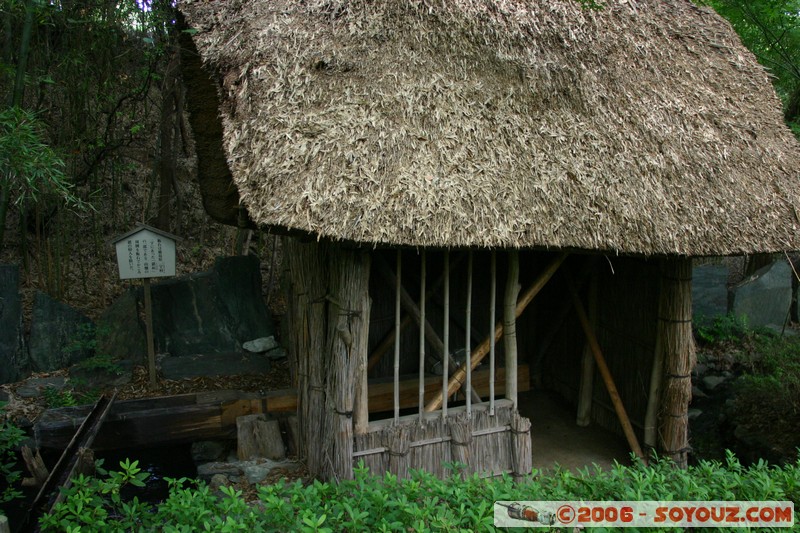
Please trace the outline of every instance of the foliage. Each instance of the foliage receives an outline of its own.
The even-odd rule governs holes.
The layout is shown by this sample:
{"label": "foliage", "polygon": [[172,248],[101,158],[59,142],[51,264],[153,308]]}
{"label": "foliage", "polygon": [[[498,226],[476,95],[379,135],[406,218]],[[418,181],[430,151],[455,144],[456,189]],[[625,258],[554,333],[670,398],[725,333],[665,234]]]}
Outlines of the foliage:
{"label": "foliage", "polygon": [[694,324],[695,335],[698,341],[705,344],[710,344],[724,342],[738,342],[748,336],[751,332],[747,325],[747,321],[745,317],[729,313],[730,314],[713,317],[713,319],[707,319],[701,316],[695,317]]}
{"label": "foliage", "polygon": [[68,205],[79,206],[85,205],[74,195],[63,171],[64,162],[53,149],[42,141],[43,127],[32,112],[17,107],[13,107],[0,112],[0,175],[11,184],[15,204],[19,205],[29,200],[36,201],[41,193],[50,193],[61,197]]}
{"label": "foliage", "polygon": [[111,330],[110,326],[106,325],[95,326],[92,322],[79,325],[77,330],[69,340],[64,348],[65,352],[69,353],[73,352],[92,353],[93,355],[77,363],[75,366],[80,369],[89,371],[98,370],[117,375],[122,375],[123,370],[117,361],[114,360],[113,356],[107,353],[101,353],[99,349],[102,340],[108,336]]}
{"label": "foliage", "polygon": [[729,20],[745,44],[757,57],[760,62],[773,74],[775,87],[784,102],[786,121],[796,134],[800,134],[800,0],[703,0],[698,3],[712,6],[716,11]]}
{"label": "foliage", "polygon": [[99,392],[95,390],[81,391],[69,388],[61,389],[53,387],[47,387],[42,390],[42,394],[47,408],[52,408],[71,407],[88,404],[96,402],[99,397]]}
{"label": "foliage", "polygon": [[17,448],[25,437],[25,432],[4,416],[0,422],[0,477],[3,489],[0,493],[0,505],[23,496],[16,484],[21,479],[21,471],[16,470],[17,457],[16,452]]}
{"label": "foliage", "polygon": [[736,396],[732,413],[737,423],[750,434],[769,435],[775,452],[783,456],[792,456],[797,444],[797,428],[800,428],[800,339],[794,337],[784,338],[760,336],[756,340],[750,357],[753,362],[752,366],[736,382]]}
{"label": "foliage", "polygon": [[500,500],[788,500],[800,503],[800,462],[777,468],[762,462],[746,468],[729,452],[724,462],[704,461],[686,470],[676,469],[669,460],[656,460],[648,467],[637,461],[630,468],[617,464],[610,470],[587,468],[575,473],[560,468],[546,477],[537,471],[523,483],[515,483],[509,476],[482,478],[476,475],[463,480],[455,473],[445,481],[423,472],[412,472],[408,479],[400,479],[388,473],[381,477],[373,476],[362,465],[355,469],[355,479],[336,483],[285,481],[258,487],[256,503],[246,503],[241,490],[223,486],[217,494],[204,484],[172,478],[168,499],[152,507],[135,499],[125,503],[118,496],[122,485],[144,481],[140,471],[131,468],[135,463],[122,463],[123,471],[101,480],[82,477],[67,492],[67,499],[41,521],[44,531],[164,531],[168,532],[201,531],[290,531],[313,532],[350,531],[482,531],[493,530],[493,502]]}

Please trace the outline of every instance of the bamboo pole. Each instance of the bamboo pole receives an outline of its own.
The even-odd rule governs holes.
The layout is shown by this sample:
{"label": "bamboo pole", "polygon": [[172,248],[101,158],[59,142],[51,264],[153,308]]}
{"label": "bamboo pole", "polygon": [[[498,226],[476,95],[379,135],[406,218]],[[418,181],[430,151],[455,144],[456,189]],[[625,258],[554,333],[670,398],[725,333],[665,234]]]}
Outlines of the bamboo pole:
{"label": "bamboo pole", "polygon": [[632,450],[639,458],[646,460],[633,429],[611,374],[593,331],[591,325],[572,281],[568,280],[569,291],[583,329],[588,341],[593,355],[623,429],[627,441]]}
{"label": "bamboo pole", "polygon": [[400,347],[401,299],[402,271],[402,258],[400,249],[397,249],[396,272],[395,311],[394,373],[394,420],[399,423],[400,413],[399,386],[400,364]]}
{"label": "bamboo pole", "polygon": [[[369,358],[368,366],[368,370],[372,370],[386,353],[393,347],[396,332],[396,329],[392,329],[382,340],[378,346],[373,351]],[[438,277],[428,288],[426,295],[426,300],[429,300],[441,286],[444,280],[444,276],[442,272]],[[411,315],[406,314],[401,322],[399,331],[402,332],[413,322]],[[463,259],[464,255],[459,255],[449,264],[451,273]]]}
{"label": "bamboo pole", "polygon": [[443,396],[442,411],[442,418],[447,418],[448,398],[447,392],[448,390],[449,364],[450,359],[449,342],[450,312],[450,289],[449,266],[449,250],[444,253],[444,271],[445,275],[444,292],[443,332],[443,351],[444,355],[442,358],[442,392]]}
{"label": "bamboo pole", "polygon": [[[594,360],[588,340],[584,347],[581,365],[581,378],[576,423],[578,426],[585,427],[590,423],[593,398],[593,390],[595,365]],[[595,271],[590,279],[588,308],[590,326],[594,332],[597,327],[597,293],[598,289],[597,284],[597,275]]]}
{"label": "bamboo pole", "polygon": [[510,400],[516,409],[518,401],[517,386],[517,369],[518,351],[516,329],[516,304],[521,287],[519,283],[519,254],[517,250],[509,251],[508,272],[504,302],[504,329],[506,381],[506,399]]}
{"label": "bamboo pole", "polygon": [[[472,383],[472,370],[470,366],[465,363],[471,359],[471,318],[472,296],[473,260],[472,250],[468,251],[467,280],[467,289],[465,319],[466,324],[465,329],[465,359],[464,364],[467,366],[466,371],[466,388],[471,391],[473,390]],[[466,408],[467,416],[470,417],[472,413],[472,400],[471,395],[466,395]]]}
{"label": "bamboo pole", "polygon": [[[490,331],[496,321],[496,251],[492,250],[491,255],[490,276],[491,274],[490,287]],[[495,337],[491,335],[490,340],[490,407],[489,412],[490,416],[495,416],[495,410]],[[471,369],[473,365],[469,365]]]}
{"label": "bamboo pole", "polygon": [[[533,299],[537,295],[559,268],[569,254],[562,253],[551,262],[542,273],[523,294],[515,307],[515,316],[519,317]],[[499,322],[494,325],[494,331],[473,351],[470,361],[471,369],[475,368],[489,352],[493,339],[496,341],[502,337],[504,330],[503,322]],[[467,365],[462,365],[449,380],[448,395],[452,395],[464,384]],[[441,406],[442,400],[441,394],[437,394],[424,408],[428,412],[436,410]]]}
{"label": "bamboo pole", "polygon": [[[402,307],[407,311],[412,318],[424,331],[424,339],[431,344],[434,350],[435,354],[439,356],[441,360],[447,359],[449,364],[456,366],[451,354],[446,351],[444,343],[428,320],[424,319],[421,314],[421,310],[401,284],[400,288],[401,302]],[[377,258],[375,262],[378,267],[379,272],[389,284],[396,285],[397,281],[396,277],[386,263]],[[473,401],[481,402],[480,397],[472,390]],[[446,270],[444,275],[449,276],[449,270]]]}
{"label": "bamboo pole", "polygon": [[[420,425],[424,425],[425,385],[425,336],[420,330],[419,341],[419,388],[418,392],[419,398],[418,404]],[[425,297],[426,291],[426,252],[423,248],[421,257],[420,290],[420,324],[424,324],[426,320],[425,314],[426,310],[426,301]]]}

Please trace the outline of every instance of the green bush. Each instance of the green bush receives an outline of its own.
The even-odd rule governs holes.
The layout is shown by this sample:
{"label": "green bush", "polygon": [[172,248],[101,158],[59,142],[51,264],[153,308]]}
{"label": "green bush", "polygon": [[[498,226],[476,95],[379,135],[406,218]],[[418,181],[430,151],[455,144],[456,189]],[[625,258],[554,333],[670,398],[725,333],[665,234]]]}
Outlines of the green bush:
{"label": "green bush", "polygon": [[42,519],[41,524],[45,531],[91,532],[96,531],[154,531],[177,532],[204,531],[290,531],[313,532],[356,531],[493,531],[493,503],[499,500],[792,500],[796,507],[800,501],[800,463],[777,467],[762,462],[745,468],[730,452],[724,463],[704,461],[686,470],[676,469],[668,460],[658,460],[648,467],[636,462],[631,468],[620,465],[606,471],[596,467],[575,473],[560,469],[547,476],[536,473],[526,482],[517,484],[508,476],[486,480],[475,476],[462,480],[456,473],[448,479],[440,480],[425,472],[413,472],[408,479],[400,480],[390,474],[373,477],[364,467],[356,468],[355,480],[336,483],[314,482],[305,486],[301,481],[259,486],[256,502],[246,503],[240,490],[224,486],[217,495],[204,484],[184,479],[170,480],[170,495],[158,505],[145,504],[134,498],[127,502],[118,497],[125,484],[141,484],[145,478],[134,461],[121,463],[122,472],[110,473],[102,479],[80,477],[68,491],[66,500],[55,507],[53,514]]}
{"label": "green bush", "polygon": [[0,504],[4,504],[15,499],[22,497],[18,484],[21,477],[21,471],[17,470],[17,448],[25,437],[25,432],[4,416],[6,414],[2,412],[4,404],[0,406],[0,423],[0,481]]}

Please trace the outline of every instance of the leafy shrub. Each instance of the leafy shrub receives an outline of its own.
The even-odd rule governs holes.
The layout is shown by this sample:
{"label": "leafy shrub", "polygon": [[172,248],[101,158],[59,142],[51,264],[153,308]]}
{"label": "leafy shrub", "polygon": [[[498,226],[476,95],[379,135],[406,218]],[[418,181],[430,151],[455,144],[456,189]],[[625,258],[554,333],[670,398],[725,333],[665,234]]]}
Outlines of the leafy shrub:
{"label": "leafy shrub", "polygon": [[[16,469],[17,463],[17,448],[23,440],[25,436],[25,432],[4,416],[1,417],[0,424],[0,478],[2,481],[0,492],[0,504],[6,503],[22,496],[17,484],[21,477],[21,471]],[[2,410],[3,405],[0,405],[0,410]],[[1,411],[0,415],[4,415]]]}
{"label": "leafy shrub", "polygon": [[736,342],[740,341],[752,333],[747,324],[746,317],[741,317],[730,313],[726,315],[716,316],[710,319],[700,316],[696,317],[694,321],[694,329],[696,338],[700,343],[707,344]]}
{"label": "leafy shrub", "polygon": [[388,473],[382,477],[372,476],[364,466],[355,469],[355,479],[338,483],[314,482],[305,486],[301,481],[259,486],[256,502],[247,503],[240,490],[225,486],[218,495],[204,484],[184,479],[170,480],[170,494],[166,500],[154,507],[136,500],[123,502],[118,495],[123,485],[141,483],[144,479],[135,462],[124,461],[121,473],[112,473],[102,480],[80,477],[68,491],[66,500],[55,507],[53,514],[41,520],[44,531],[155,531],[178,532],[201,531],[290,531],[313,532],[356,531],[484,531],[493,529],[493,503],[498,500],[782,500],[800,501],[800,463],[777,467],[761,462],[746,468],[729,452],[725,462],[704,461],[686,470],[677,470],[669,460],[656,460],[649,468],[636,461],[630,468],[618,464],[609,471],[596,467],[575,472],[559,469],[547,477],[535,472],[526,482],[516,483],[508,476],[490,479],[473,476],[463,480],[456,474],[443,481],[425,472],[412,472],[408,479],[401,480]]}

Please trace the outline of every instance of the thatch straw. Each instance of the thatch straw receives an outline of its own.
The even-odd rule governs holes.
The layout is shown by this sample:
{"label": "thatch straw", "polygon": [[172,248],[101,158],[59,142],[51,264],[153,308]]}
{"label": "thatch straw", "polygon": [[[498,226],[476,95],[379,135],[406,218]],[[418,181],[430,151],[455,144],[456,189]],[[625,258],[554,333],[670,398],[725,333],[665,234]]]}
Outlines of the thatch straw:
{"label": "thatch straw", "polygon": [[706,255],[763,252],[800,248],[798,175],[800,148],[781,118],[781,106],[766,73],[723,18],[686,0],[643,0],[607,3],[602,10],[583,9],[575,0],[455,0],[442,2],[381,0],[231,0],[223,2],[184,0],[178,4],[193,29],[196,46],[219,85],[225,149],[233,180],[250,215],[258,224],[303,230],[324,237],[362,242],[430,246],[536,247],[612,250],[625,253]]}
{"label": "thatch straw", "polygon": [[389,458],[389,471],[401,479],[406,478],[408,474],[409,462],[408,457],[410,449],[410,428],[405,425],[399,425],[389,429],[387,433],[388,441],[386,446],[388,450]]}
{"label": "thatch straw", "polygon": [[[471,417],[466,414],[458,416],[453,416],[449,422],[449,426],[451,437],[451,452],[453,462],[467,466],[471,464],[470,450],[472,442],[472,422]],[[467,474],[466,469],[461,472],[462,477],[466,478]]]}
{"label": "thatch straw", "polygon": [[325,394],[326,372],[329,365],[328,352],[325,345],[327,321],[325,306],[318,304],[327,295],[327,283],[324,275],[326,258],[326,250],[315,243],[304,244],[294,239],[284,239],[283,244],[292,291],[290,323],[289,327],[291,352],[296,360],[298,380],[298,413],[303,423],[300,427],[302,444],[298,447],[304,452],[310,472],[322,472],[326,463],[323,443],[327,434],[325,410]]}
{"label": "thatch straw", "polygon": [[366,338],[369,332],[369,307],[368,282],[370,270],[370,254],[362,251],[346,250],[340,247],[331,247],[329,251],[330,263],[330,300],[328,322],[328,336],[330,355],[330,365],[328,369],[327,394],[331,419],[332,439],[320,441],[321,445],[327,446],[329,459],[332,464],[332,474],[339,479],[353,479],[353,419],[357,372],[361,352],[366,353]]}
{"label": "thatch straw", "polygon": [[659,433],[661,449],[681,467],[686,467],[689,449],[688,434],[688,405],[691,400],[691,372],[696,362],[694,340],[691,328],[692,311],[691,287],[692,269],[690,260],[686,259],[664,260],[661,286],[662,296],[659,310],[658,343],[659,349],[663,352],[660,358],[664,365],[664,379],[662,388]]}
{"label": "thatch straw", "polygon": [[521,416],[518,411],[514,411],[511,418],[511,423],[512,473],[515,480],[519,481],[530,474],[532,470],[532,447],[530,429],[531,431],[531,424],[530,420]]}

